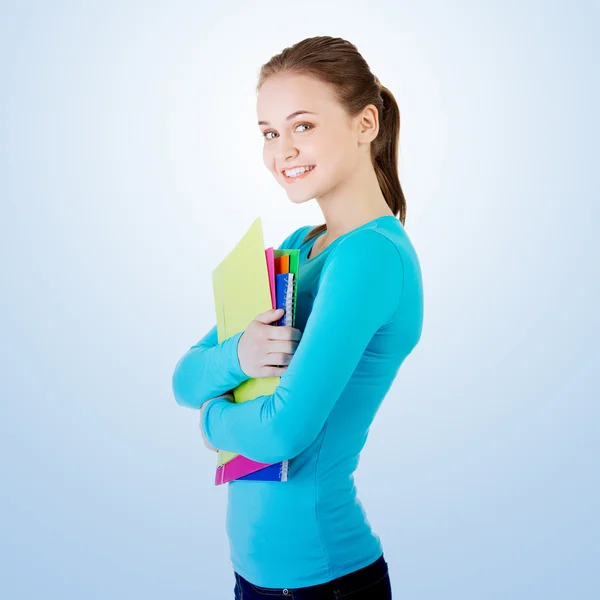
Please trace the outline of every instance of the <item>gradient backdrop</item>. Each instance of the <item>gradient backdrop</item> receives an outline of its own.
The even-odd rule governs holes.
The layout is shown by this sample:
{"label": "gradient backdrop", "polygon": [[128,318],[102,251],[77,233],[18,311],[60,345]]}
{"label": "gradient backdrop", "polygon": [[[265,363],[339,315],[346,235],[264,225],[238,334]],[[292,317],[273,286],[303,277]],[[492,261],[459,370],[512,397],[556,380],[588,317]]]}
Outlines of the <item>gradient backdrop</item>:
{"label": "gradient backdrop", "polygon": [[395,94],[401,110],[400,177],[408,203],[406,228],[420,257],[426,289],[423,339],[407,360],[374,423],[357,472],[359,495],[386,550],[395,600],[590,600],[600,597],[599,567],[599,281],[597,228],[600,196],[592,158],[598,158],[598,6],[588,2],[312,2],[231,2],[221,5],[190,1],[36,2],[0,2],[0,152],[1,246],[0,593],[1,599],[154,600],[232,600],[234,583],[225,530],[226,488],[212,485],[216,456],[202,445],[196,412],[176,405],[170,379],[177,360],[215,324],[211,272],[258,215],[262,217],[266,245],[277,245],[298,226],[323,222],[316,200],[295,207],[264,167],[254,88],[260,65],[287,46],[313,35],[341,36],[356,44],[376,75]]}

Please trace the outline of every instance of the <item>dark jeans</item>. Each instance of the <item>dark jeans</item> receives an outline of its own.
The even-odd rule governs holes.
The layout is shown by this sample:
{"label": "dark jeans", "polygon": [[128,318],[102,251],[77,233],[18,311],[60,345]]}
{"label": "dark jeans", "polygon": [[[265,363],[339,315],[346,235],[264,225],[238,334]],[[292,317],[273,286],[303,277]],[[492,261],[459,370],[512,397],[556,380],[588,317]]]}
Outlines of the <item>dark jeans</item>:
{"label": "dark jeans", "polygon": [[234,590],[235,600],[263,600],[272,599],[317,600],[336,600],[340,599],[357,600],[392,600],[391,584],[387,565],[383,553],[374,563],[326,583],[306,587],[294,588],[267,588],[254,585],[238,574],[234,572],[236,582]]}

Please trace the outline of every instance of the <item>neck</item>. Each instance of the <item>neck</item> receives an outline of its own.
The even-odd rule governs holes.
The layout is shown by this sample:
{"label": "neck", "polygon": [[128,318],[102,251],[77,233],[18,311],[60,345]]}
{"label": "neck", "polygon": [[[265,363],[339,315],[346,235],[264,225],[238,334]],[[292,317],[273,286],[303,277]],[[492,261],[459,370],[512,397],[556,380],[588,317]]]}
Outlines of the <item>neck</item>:
{"label": "neck", "polygon": [[316,198],[323,213],[327,227],[327,231],[323,236],[323,243],[328,244],[338,237],[370,221],[382,216],[394,216],[381,191],[374,168],[371,164],[369,158],[356,170],[352,176],[322,196]]}

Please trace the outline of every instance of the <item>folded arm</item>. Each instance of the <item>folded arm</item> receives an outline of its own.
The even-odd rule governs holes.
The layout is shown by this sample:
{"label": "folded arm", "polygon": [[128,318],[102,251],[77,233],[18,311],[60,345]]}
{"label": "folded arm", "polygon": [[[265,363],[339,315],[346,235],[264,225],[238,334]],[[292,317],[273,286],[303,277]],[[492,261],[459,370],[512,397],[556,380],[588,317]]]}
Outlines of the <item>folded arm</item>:
{"label": "folded arm", "polygon": [[[216,324],[204,337],[188,350],[176,365],[172,378],[172,389],[177,403],[181,406],[198,409],[208,400],[223,395],[250,378],[241,370],[237,349],[239,341],[244,332],[238,332],[218,345],[217,328]],[[307,227],[301,227],[284,239],[278,249],[287,249],[292,245],[298,234],[304,231]]]}
{"label": "folded arm", "polygon": [[208,400],[235,388],[249,378],[242,370],[239,361],[237,350],[239,340],[244,331],[240,332],[217,344],[217,326],[215,325],[198,343],[191,347],[177,363],[172,378],[172,387],[176,402],[182,406],[198,409]]}
{"label": "folded arm", "polygon": [[402,260],[398,249],[389,239],[373,230],[361,230],[341,241],[326,261],[316,297],[301,340],[289,365],[274,393],[237,404],[220,398],[208,405],[203,413],[201,424],[205,438],[215,447],[240,454],[256,461],[274,463],[297,456],[314,441],[351,377],[373,335],[391,320],[399,306],[403,279]]}

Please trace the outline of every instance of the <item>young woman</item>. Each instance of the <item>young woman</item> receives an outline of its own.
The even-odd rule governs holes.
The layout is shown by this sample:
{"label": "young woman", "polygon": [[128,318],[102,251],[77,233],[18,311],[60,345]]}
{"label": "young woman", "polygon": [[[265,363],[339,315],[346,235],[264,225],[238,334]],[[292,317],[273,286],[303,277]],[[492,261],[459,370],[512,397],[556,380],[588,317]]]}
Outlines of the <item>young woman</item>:
{"label": "young woman", "polygon": [[[300,227],[284,240],[279,248],[299,249],[300,257],[295,328],[270,325],[282,315],[272,310],[257,316],[245,330],[218,344],[215,326],[178,361],[173,377],[173,392],[179,405],[200,409],[200,426],[207,446],[234,452],[268,464],[290,458],[288,482],[233,481],[228,484],[227,527],[237,600],[285,598],[302,599],[390,600],[391,584],[380,538],[371,528],[357,493],[353,475],[373,420],[400,367],[420,339],[423,319],[423,292],[419,260],[404,227],[406,206],[397,171],[400,113],[392,93],[379,83],[354,45],[342,39],[325,36],[305,39],[275,56],[262,67],[257,88],[258,123],[264,138],[263,162],[294,204],[316,199],[324,215],[324,225]],[[276,392],[236,405],[228,392],[249,378],[281,376]]]}

